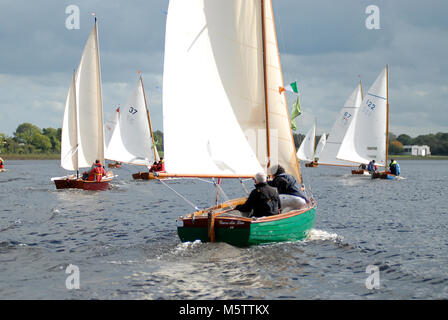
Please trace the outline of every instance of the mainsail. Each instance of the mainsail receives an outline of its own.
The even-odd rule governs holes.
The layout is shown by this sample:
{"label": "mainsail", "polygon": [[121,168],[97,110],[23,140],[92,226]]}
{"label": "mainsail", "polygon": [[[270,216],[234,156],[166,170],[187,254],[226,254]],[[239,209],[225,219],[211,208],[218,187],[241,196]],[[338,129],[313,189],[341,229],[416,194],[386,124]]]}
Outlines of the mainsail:
{"label": "mainsail", "polygon": [[344,160],[368,164],[371,160],[375,160],[376,164],[383,166],[386,164],[387,132],[387,68],[385,68],[378,77],[365,96],[353,121],[352,125],[340,147],[337,158]]}
{"label": "mainsail", "polygon": [[224,177],[253,176],[256,172],[265,171],[268,165],[280,164],[301,182],[300,172],[296,159],[285,95],[278,92],[278,88],[283,86],[283,82],[272,10],[271,1],[253,0],[172,0],[169,4],[169,13],[167,17],[164,68],[163,110],[164,116],[164,146],[167,174]]}
{"label": "mainsail", "polygon": [[137,165],[144,165],[148,166],[152,165],[154,161],[158,161],[159,157],[154,145],[152,134],[149,123],[149,113],[147,109],[142,78],[140,77],[136,86],[129,97],[125,106],[120,108],[115,114],[116,119],[109,140],[106,145],[105,158],[126,163]]}
{"label": "mainsail", "polygon": [[85,45],[80,63],[72,81],[67,98],[62,130],[61,149],[61,166],[67,170],[78,170],[78,168],[90,167],[97,160],[104,161],[103,123],[102,114],[101,82],[98,41],[97,21],[94,26]]}
{"label": "mainsail", "polygon": [[349,138],[353,138],[353,134],[347,134],[354,123],[353,119],[355,119],[362,100],[362,88],[360,83],[352,93],[345,103],[338,116],[329,134],[325,147],[319,156],[319,164],[347,166],[352,166],[356,165],[356,162],[346,161],[338,159],[337,156],[341,145],[345,137]]}

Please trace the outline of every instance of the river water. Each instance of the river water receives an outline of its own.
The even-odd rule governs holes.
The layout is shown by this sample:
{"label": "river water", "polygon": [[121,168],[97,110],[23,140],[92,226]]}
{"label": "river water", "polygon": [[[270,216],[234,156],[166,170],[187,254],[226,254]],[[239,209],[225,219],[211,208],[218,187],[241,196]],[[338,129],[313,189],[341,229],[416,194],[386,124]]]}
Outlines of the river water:
{"label": "river water", "polygon": [[[49,178],[66,174],[57,161],[10,161],[6,160],[8,172],[0,173],[0,299],[271,299],[448,299],[448,161],[400,161],[403,181],[372,180],[364,176],[352,176],[346,168],[330,167],[302,168],[306,186],[310,187],[318,203],[315,226],[308,240],[298,242],[280,243],[240,248],[221,243],[181,243],[177,235],[175,218],[192,211],[192,206],[205,207],[214,204],[215,188],[210,182],[191,179],[166,181],[166,185],[159,182],[133,181],[131,175],[138,170],[130,165],[113,171],[117,176],[110,190],[102,192],[71,190],[57,190]],[[222,186],[229,198],[246,195],[239,181],[224,181]],[[185,196],[191,204],[176,195],[170,188]],[[246,189],[252,190],[252,182],[246,181]]]}

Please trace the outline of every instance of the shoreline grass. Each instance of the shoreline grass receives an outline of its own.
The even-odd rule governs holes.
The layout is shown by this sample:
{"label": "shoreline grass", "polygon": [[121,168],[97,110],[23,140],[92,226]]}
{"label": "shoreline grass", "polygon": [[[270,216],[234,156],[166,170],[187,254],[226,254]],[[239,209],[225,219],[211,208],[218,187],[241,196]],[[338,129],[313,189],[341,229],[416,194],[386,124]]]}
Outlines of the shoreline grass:
{"label": "shoreline grass", "polygon": [[1,153],[0,156],[1,157],[6,161],[11,160],[59,160],[60,158],[60,154],[11,154]]}

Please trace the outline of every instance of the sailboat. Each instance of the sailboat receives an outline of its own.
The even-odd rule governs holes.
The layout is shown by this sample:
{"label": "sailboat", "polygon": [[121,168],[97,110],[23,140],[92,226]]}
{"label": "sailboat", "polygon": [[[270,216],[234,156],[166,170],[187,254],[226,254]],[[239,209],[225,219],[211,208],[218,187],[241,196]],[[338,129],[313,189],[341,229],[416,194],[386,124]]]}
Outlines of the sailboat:
{"label": "sailboat", "polygon": [[74,188],[88,190],[105,190],[109,188],[109,184],[114,176],[112,172],[107,172],[105,176],[99,181],[90,181],[82,179],[79,175],[79,168],[89,168],[98,160],[104,165],[104,149],[103,132],[101,82],[98,41],[97,20],[95,17],[95,24],[90,34],[83,51],[81,60],[77,70],[73,76],[67,96],[62,128],[61,147],[61,165],[64,169],[76,171],[76,174],[60,177],[55,177],[51,179],[55,184],[57,189]]}
{"label": "sailboat", "polygon": [[[375,160],[376,165],[386,167],[388,155],[388,117],[389,112],[388,93],[388,67],[386,64],[386,68],[382,71],[368,91],[363,100],[355,118],[354,118],[352,127],[347,133],[342,143],[337,156],[338,159],[362,163],[368,163],[372,160]],[[372,178],[395,179],[395,176],[390,174],[386,171],[372,174]]]}
{"label": "sailboat", "polygon": [[[252,178],[258,172],[267,172],[272,165],[280,164],[301,183],[302,179],[299,165],[297,161],[285,95],[279,93],[279,87],[284,87],[271,2],[267,0],[170,0],[167,17],[164,68],[163,112],[164,116],[164,147],[166,162],[166,173],[159,175],[172,177],[229,178]],[[309,201],[306,208],[255,219],[242,217],[239,211],[233,210],[234,206],[245,202],[246,198],[238,198],[177,218],[177,230],[181,241],[225,242],[235,245],[243,246],[267,242],[299,240],[304,239],[314,225],[316,204],[314,200]]]}
{"label": "sailboat", "polygon": [[[145,92],[142,77],[140,75],[137,85],[130,95],[124,108],[118,108],[115,113],[114,120],[110,122],[106,142],[105,159],[112,160],[133,165],[150,167],[155,162],[160,160],[155,144],[149,113],[147,106]],[[132,175],[134,179],[142,179],[147,178],[149,172],[139,172]]]}
{"label": "sailboat", "polygon": [[361,163],[351,161],[341,160],[337,158],[338,153],[341,145],[348,132],[353,124],[353,119],[355,118],[362,101],[362,85],[361,82],[354,90],[346,101],[343,108],[341,109],[335,122],[330,132],[324,148],[320,153],[318,163],[320,165],[340,166],[351,167],[357,166]]}
{"label": "sailboat", "polygon": [[322,151],[325,147],[326,143],[326,133],[322,134],[315,149],[316,125],[315,121],[313,125],[309,130],[305,136],[297,152],[297,156],[299,160],[310,161],[304,165],[307,167],[318,167],[318,160]]}

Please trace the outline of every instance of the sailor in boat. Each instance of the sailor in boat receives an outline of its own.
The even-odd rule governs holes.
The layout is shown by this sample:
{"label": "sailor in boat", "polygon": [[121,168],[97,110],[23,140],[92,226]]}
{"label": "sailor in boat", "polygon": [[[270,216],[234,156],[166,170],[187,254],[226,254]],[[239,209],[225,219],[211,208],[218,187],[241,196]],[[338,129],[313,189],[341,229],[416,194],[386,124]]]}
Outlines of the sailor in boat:
{"label": "sailor in boat", "polygon": [[153,172],[157,171],[158,163],[157,161],[154,161],[153,165],[150,167],[149,172]]}
{"label": "sailor in boat", "polygon": [[287,174],[282,166],[278,165],[275,165],[270,168],[270,174],[275,178],[267,183],[271,186],[277,188],[280,195],[280,199],[282,206],[282,212],[300,209],[306,206],[308,201],[307,197],[293,175]]}
{"label": "sailor in boat", "polygon": [[90,172],[88,180],[91,181],[95,181],[100,182],[102,178],[102,177],[106,175],[106,172],[99,160],[96,160],[95,162],[95,166]]}
{"label": "sailor in boat", "polygon": [[157,171],[162,172],[166,171],[165,170],[165,164],[164,159],[165,158],[161,157],[159,162],[157,166]]}
{"label": "sailor in boat", "polygon": [[278,214],[281,206],[279,195],[277,189],[268,185],[267,180],[266,174],[261,172],[256,174],[254,178],[255,182],[255,188],[250,194],[248,198],[244,204],[238,205],[234,209],[240,211],[246,215],[250,217],[258,217],[269,216]]}
{"label": "sailor in boat", "polygon": [[156,162],[156,160],[149,170],[149,172],[164,172],[165,170],[165,163],[163,157],[161,157],[159,161],[160,162]]}
{"label": "sailor in boat", "polygon": [[373,173],[377,171],[377,167],[375,163],[375,160],[373,160],[370,162],[369,163],[367,167],[367,169],[369,173]]}
{"label": "sailor in boat", "polygon": [[0,156],[0,169],[4,169],[4,161]]}
{"label": "sailor in boat", "polygon": [[106,172],[103,166],[99,160],[96,160],[92,166],[91,165],[91,170],[88,172],[83,172],[82,180],[95,181],[100,182],[103,176],[106,176]]}
{"label": "sailor in boat", "polygon": [[391,174],[398,176],[400,175],[400,167],[396,160],[392,159],[389,165],[389,169]]}
{"label": "sailor in boat", "polygon": [[360,163],[359,169],[362,170],[366,170],[367,169],[367,165],[363,163],[361,165]]}

